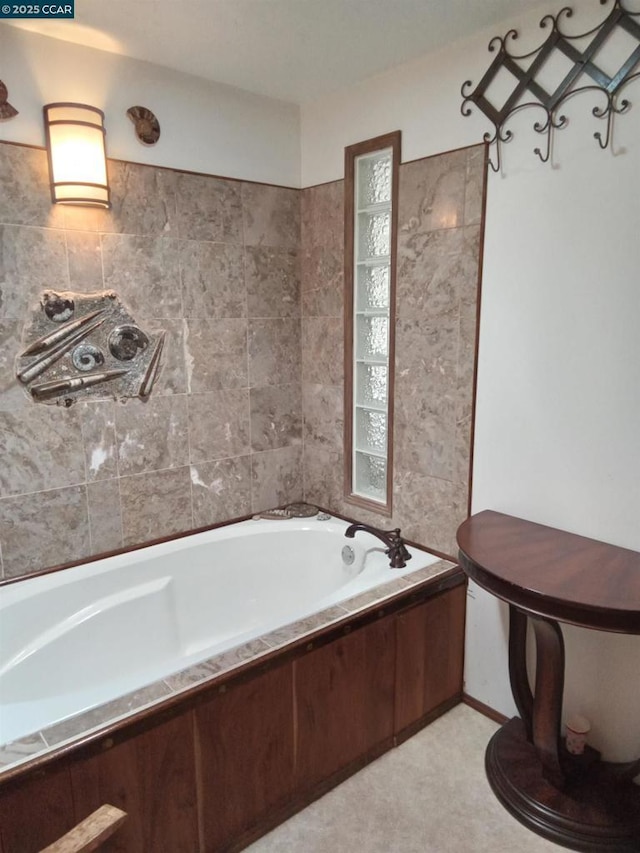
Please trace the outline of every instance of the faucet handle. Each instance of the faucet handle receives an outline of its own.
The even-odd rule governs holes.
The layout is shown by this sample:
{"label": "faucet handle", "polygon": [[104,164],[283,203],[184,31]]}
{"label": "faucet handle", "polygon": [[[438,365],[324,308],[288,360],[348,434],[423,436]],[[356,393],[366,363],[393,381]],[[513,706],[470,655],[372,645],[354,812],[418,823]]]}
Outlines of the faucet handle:
{"label": "faucet handle", "polygon": [[393,545],[384,551],[390,559],[390,568],[404,568],[406,565],[406,560],[411,558],[411,555],[402,543],[398,543],[397,545]]}
{"label": "faucet handle", "polygon": [[390,546],[386,552],[391,559],[391,566],[395,568],[402,568],[406,565],[406,561],[412,558],[412,556],[405,544],[400,535],[401,531],[397,528],[387,532],[391,542]]}
{"label": "faucet handle", "polygon": [[406,561],[412,558],[412,554],[411,554],[403,541],[399,543],[398,549],[400,553],[402,558]]}

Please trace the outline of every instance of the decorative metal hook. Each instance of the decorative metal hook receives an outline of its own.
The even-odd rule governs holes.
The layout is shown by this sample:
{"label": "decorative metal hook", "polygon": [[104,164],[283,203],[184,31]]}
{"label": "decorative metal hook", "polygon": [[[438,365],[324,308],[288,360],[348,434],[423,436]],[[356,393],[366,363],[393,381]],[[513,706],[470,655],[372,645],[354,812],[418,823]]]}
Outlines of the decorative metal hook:
{"label": "decorative metal hook", "polygon": [[[549,124],[546,129],[546,150],[543,156],[540,146],[533,149],[534,152],[544,164],[549,161],[551,153],[551,138],[552,134],[551,129],[551,124]],[[538,130],[537,129],[534,125],[534,129]],[[540,132],[545,132],[541,130]]]}
{"label": "decorative metal hook", "polygon": [[611,135],[614,112],[612,97],[608,95],[606,107],[600,108],[596,105],[592,110],[592,114],[597,118],[606,118],[606,131],[604,141],[600,131],[596,131],[593,135],[602,150],[608,148],[611,139]]}
{"label": "decorative metal hook", "polygon": [[501,171],[501,152],[502,144],[511,142],[513,134],[510,130],[506,130],[503,128],[497,128],[495,133],[492,137],[490,133],[485,133],[482,140],[489,145],[496,144],[496,157],[497,161],[495,164],[488,155],[487,159],[492,171],[496,172],[496,173]]}
{"label": "decorative metal hook", "polygon": [[[492,160],[490,155],[487,155],[487,161],[490,167],[494,173],[500,172],[501,168],[501,141],[498,139],[493,141],[497,142],[496,143],[496,155],[497,161],[495,164]],[[486,133],[483,138],[484,142],[492,144],[491,140],[489,139],[490,135]]]}
{"label": "decorative metal hook", "polygon": [[546,149],[544,155],[540,147],[536,147],[533,151],[543,163],[547,163],[551,155],[553,130],[562,128],[567,123],[567,119],[565,115],[560,115],[556,120],[553,114],[545,110],[546,118],[545,123],[535,122],[532,128],[538,133],[546,135]]}
{"label": "decorative metal hook", "polygon": [[[597,118],[606,118],[606,132],[597,131],[594,136],[602,150],[608,148],[612,140],[614,116],[628,111],[632,103],[619,97],[622,90],[630,81],[640,77],[640,48],[624,55],[620,69],[612,77],[596,64],[598,51],[616,29],[620,28],[640,44],[640,12],[632,12],[625,8],[622,0],[614,0],[612,7],[604,20],[587,32],[573,35],[564,31],[563,22],[573,16],[573,9],[566,5],[555,15],[547,14],[540,20],[540,27],[551,31],[544,42],[531,52],[521,55],[510,52],[509,45],[519,37],[516,30],[510,29],[504,37],[496,36],[489,42],[489,51],[497,54],[478,85],[473,90],[471,81],[466,80],[461,89],[462,100],[461,115],[468,116],[472,114],[471,104],[475,105],[490,119],[495,129],[494,134],[484,134],[484,141],[496,147],[496,161],[488,160],[494,173],[501,169],[501,145],[512,138],[512,131],[504,132],[505,125],[514,114],[524,108],[535,107],[545,110],[546,120],[534,123],[534,131],[546,135],[546,145],[534,148],[534,152],[544,164],[550,160],[554,131],[569,124],[565,115],[556,116],[563,103],[574,96],[588,92],[601,92],[607,100],[605,107],[592,107],[592,114]],[[554,51],[573,61],[573,66],[554,93],[549,94],[535,77],[538,70],[544,67]],[[499,110],[487,98],[487,92],[496,77],[505,68],[517,81],[516,86]],[[581,50],[573,43],[595,34],[594,38]],[[594,82],[576,87],[576,82],[585,74]],[[524,93],[531,93],[536,100],[522,104]],[[602,7],[610,4],[611,0],[599,0]],[[531,63],[522,63],[517,60],[532,59]]]}

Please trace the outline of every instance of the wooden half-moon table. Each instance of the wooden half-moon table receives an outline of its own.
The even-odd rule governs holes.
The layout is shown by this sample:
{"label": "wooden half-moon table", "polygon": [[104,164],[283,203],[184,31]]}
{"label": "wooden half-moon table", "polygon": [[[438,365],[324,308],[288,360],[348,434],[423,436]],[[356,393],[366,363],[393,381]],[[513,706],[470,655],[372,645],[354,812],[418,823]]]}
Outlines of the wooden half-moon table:
{"label": "wooden half-moon table", "polygon": [[[640,849],[640,787],[631,781],[640,773],[640,759],[620,765],[602,761],[598,752],[589,746],[581,756],[570,755],[560,734],[564,676],[564,644],[559,622],[610,632],[640,634],[640,553],[492,511],[485,511],[472,516],[460,526],[457,535],[461,564],[470,579],[509,604],[509,671],[512,690],[519,716],[507,722],[492,738],[486,752],[486,773],[496,796],[513,815],[536,833],[572,849],[594,853],[638,853]],[[537,660],[534,692],[530,689],[526,668],[526,632],[529,623],[535,634]],[[638,696],[640,714],[640,682]]]}

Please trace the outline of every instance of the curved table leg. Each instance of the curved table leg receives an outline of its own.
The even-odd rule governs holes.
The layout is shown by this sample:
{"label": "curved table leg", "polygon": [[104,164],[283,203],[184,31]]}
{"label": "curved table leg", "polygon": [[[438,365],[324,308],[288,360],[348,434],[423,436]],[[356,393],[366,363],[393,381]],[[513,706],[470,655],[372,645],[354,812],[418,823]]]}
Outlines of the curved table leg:
{"label": "curved table leg", "polygon": [[528,680],[526,662],[526,656],[527,616],[513,605],[509,604],[509,669],[510,683],[514,700],[519,714],[525,726],[528,739],[533,742],[533,730],[532,726],[533,712],[533,697]]}
{"label": "curved table leg", "polygon": [[542,764],[545,777],[561,791],[565,783],[565,777],[560,764],[559,753],[562,703],[564,682],[564,643],[561,630],[556,621],[538,618],[531,619],[535,634],[537,656],[535,694],[533,706],[533,742]]}
{"label": "curved table leg", "polygon": [[[485,763],[488,780],[499,800],[515,817],[535,832],[561,845],[586,853],[640,853],[640,788],[630,781],[640,770],[640,760],[617,765],[601,761],[594,749],[585,760],[567,755],[561,747],[561,716],[564,680],[564,643],[560,627],[555,620],[525,613],[510,604],[509,673],[515,702],[521,715],[507,722],[492,738],[487,748]],[[526,632],[529,619],[534,630],[537,658],[535,689],[531,692],[526,673]]]}

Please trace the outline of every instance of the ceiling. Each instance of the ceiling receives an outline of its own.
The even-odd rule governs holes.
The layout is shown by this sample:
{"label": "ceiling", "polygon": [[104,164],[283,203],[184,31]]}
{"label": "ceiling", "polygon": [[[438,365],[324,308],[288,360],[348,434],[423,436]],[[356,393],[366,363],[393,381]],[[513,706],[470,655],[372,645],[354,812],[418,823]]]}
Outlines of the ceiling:
{"label": "ceiling", "polygon": [[452,41],[497,23],[532,6],[531,0],[75,0],[75,21],[16,21],[12,24],[57,38],[140,59],[283,100],[302,103],[353,84],[372,75],[408,61]]}

